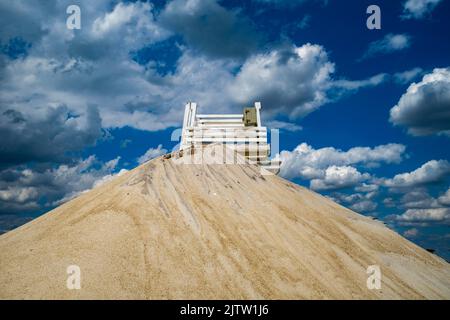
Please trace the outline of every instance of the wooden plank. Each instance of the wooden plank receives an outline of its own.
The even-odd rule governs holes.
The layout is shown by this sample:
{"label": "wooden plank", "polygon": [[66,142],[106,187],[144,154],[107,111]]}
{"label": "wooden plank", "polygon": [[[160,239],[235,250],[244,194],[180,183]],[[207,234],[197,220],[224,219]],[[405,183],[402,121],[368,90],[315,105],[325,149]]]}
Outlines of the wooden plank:
{"label": "wooden plank", "polygon": [[260,154],[262,155],[245,155],[246,158],[252,161],[254,161],[258,162],[258,163],[263,161],[267,161],[267,155]]}
{"label": "wooden plank", "polygon": [[252,152],[263,151],[270,151],[270,145],[269,145],[266,143],[262,143],[258,144],[255,143],[251,144],[230,144],[226,145],[227,147],[237,151],[238,152],[243,152],[247,151]]}
{"label": "wooden plank", "polygon": [[196,140],[209,141],[212,139],[219,140],[221,141],[225,139],[232,139],[230,140],[237,139],[249,141],[249,139],[259,139],[258,142],[260,142],[259,140],[263,141],[263,142],[267,143],[267,137],[265,136],[260,135],[256,136],[247,136],[249,135],[243,136],[224,136],[212,135],[208,136],[196,135],[186,135],[186,139],[192,140]]}
{"label": "wooden plank", "polygon": [[[198,126],[194,126],[186,127],[185,130],[190,130],[188,131],[197,130],[234,130],[236,129],[226,127],[222,128],[220,126],[218,127],[212,127],[211,125],[205,126],[207,125],[200,126],[202,125],[196,125]],[[244,127],[243,130],[254,131],[267,131],[267,127],[255,127],[251,126],[253,127]],[[222,125],[226,125],[228,124],[224,124]],[[239,126],[241,125],[240,123]]]}
{"label": "wooden plank", "polygon": [[232,132],[236,131],[253,132],[267,132],[267,128],[265,127],[249,127],[235,128],[231,128],[227,127],[227,128],[207,127],[189,127],[191,128],[186,128],[185,131],[192,132]]}
{"label": "wooden plank", "polygon": [[[237,143],[239,144],[231,143],[226,143],[223,145],[230,149],[234,150],[239,153],[248,152],[252,153],[261,152],[266,152],[270,151],[270,147],[271,146],[266,143]],[[194,144],[194,145],[198,146],[202,145],[200,141]]]}
{"label": "wooden plank", "polygon": [[201,119],[216,118],[238,118],[242,119],[243,117],[243,115],[241,114],[199,114],[195,117],[197,117],[197,119]]}
{"label": "wooden plank", "polygon": [[210,143],[217,142],[225,143],[232,142],[241,142],[245,143],[250,142],[262,142],[266,143],[267,139],[262,137],[260,138],[237,138],[239,137],[233,138],[212,138],[207,137],[203,138],[198,138],[186,137],[186,141],[187,143],[194,142],[206,142]]}
{"label": "wooden plank", "polygon": [[202,128],[206,127],[211,128],[216,128],[220,129],[226,127],[243,127],[250,130],[250,129],[265,128],[267,127],[265,127],[245,126],[243,122],[241,123],[219,123],[215,124],[207,123],[199,123],[196,125],[192,127],[188,127],[185,129],[190,128]]}
{"label": "wooden plank", "polygon": [[203,128],[217,128],[224,127],[222,128],[235,127],[245,127],[243,123],[241,124],[229,124],[223,123],[222,125],[221,123],[219,127],[217,124],[199,124],[198,127]]}
{"label": "wooden plank", "polygon": [[199,138],[206,137],[238,137],[242,138],[249,137],[267,137],[267,132],[250,132],[252,131],[246,132],[197,132],[193,131],[195,132],[189,132],[185,133],[186,138],[187,137],[195,137]]}
{"label": "wooden plank", "polygon": [[243,123],[242,120],[243,119],[198,119],[197,122],[200,123],[215,123],[219,124],[226,123]]}
{"label": "wooden plank", "polygon": [[195,119],[197,110],[197,104],[193,102],[192,104],[191,102],[191,107],[192,111],[191,116],[189,123],[192,125],[196,124],[195,123]]}
{"label": "wooden plank", "polygon": [[259,164],[265,166],[279,166],[281,165],[281,161],[279,160],[268,159],[264,161],[260,161]]}

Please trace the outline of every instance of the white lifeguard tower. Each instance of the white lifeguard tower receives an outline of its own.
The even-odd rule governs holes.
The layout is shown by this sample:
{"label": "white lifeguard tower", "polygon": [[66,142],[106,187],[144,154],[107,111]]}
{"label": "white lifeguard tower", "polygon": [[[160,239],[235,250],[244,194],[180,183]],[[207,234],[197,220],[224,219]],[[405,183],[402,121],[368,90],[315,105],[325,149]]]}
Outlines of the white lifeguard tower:
{"label": "white lifeguard tower", "polygon": [[193,102],[188,102],[185,107],[180,150],[184,150],[190,148],[200,148],[207,144],[216,143],[222,143],[234,150],[245,158],[250,164],[257,164],[263,167],[270,172],[278,174],[281,162],[278,160],[272,160],[269,158],[270,152],[270,145],[267,139],[267,128],[262,126],[260,114],[261,106],[261,102],[255,102],[254,107],[249,108],[245,108],[243,114],[197,114],[197,104]]}

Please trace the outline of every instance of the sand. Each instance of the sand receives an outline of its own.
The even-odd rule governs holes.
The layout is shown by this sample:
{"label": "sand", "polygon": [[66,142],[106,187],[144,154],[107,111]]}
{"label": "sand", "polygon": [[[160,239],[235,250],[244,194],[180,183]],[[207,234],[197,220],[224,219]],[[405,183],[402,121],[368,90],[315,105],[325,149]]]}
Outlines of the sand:
{"label": "sand", "polygon": [[[16,229],[0,236],[0,299],[450,299],[450,265],[442,259],[413,244],[381,223],[347,209],[320,195],[277,176],[263,175],[258,167],[251,165],[177,164],[171,159],[160,157],[144,164]],[[366,268],[371,265],[379,265],[382,274],[381,289],[368,290]],[[79,265],[81,272],[81,290],[69,290],[66,285],[68,265]]]}

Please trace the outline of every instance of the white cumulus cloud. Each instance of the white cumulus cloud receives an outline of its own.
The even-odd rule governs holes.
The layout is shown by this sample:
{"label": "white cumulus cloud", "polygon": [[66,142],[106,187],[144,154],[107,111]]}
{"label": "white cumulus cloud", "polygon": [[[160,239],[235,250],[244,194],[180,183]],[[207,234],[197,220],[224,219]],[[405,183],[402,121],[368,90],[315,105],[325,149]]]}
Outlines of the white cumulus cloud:
{"label": "white cumulus cloud", "polygon": [[424,135],[439,134],[450,135],[450,68],[436,68],[430,73],[425,75],[420,82],[411,84],[395,106],[390,111],[390,121],[395,125],[405,126],[410,134],[415,135]]}
{"label": "white cumulus cloud", "polygon": [[425,71],[421,68],[417,67],[401,72],[394,73],[393,77],[395,82],[401,84],[405,84],[409,83],[424,72]]}
{"label": "white cumulus cloud", "polygon": [[407,222],[437,222],[446,220],[450,220],[450,208],[433,208],[429,209],[409,209],[403,214],[396,217],[396,221]]}
{"label": "white cumulus cloud", "polygon": [[405,49],[411,46],[411,37],[407,34],[394,34],[390,33],[381,39],[370,43],[368,48],[366,52],[361,59],[366,59],[376,55],[385,54]]}
{"label": "white cumulus cloud", "polygon": [[351,187],[356,185],[370,178],[370,175],[367,173],[360,173],[356,168],[349,166],[337,166],[333,165],[326,169],[323,177],[319,179],[312,179],[310,182],[310,188],[314,190],[330,190]]}
{"label": "white cumulus cloud", "polygon": [[418,229],[416,228],[412,228],[407,230],[402,234],[406,237],[416,237],[419,233]]}
{"label": "white cumulus cloud", "polygon": [[406,0],[403,5],[403,12],[402,17],[406,19],[419,19],[423,18],[431,12],[442,0]]}
{"label": "white cumulus cloud", "polygon": [[118,165],[119,157],[106,162],[102,164],[93,154],[85,159],[76,162],[71,164],[64,164],[51,168],[40,171],[32,169],[7,169],[0,172],[0,214],[21,212],[22,213],[39,208],[38,201],[46,201],[45,206],[51,206],[58,205],[71,199],[112,178],[117,173],[114,173]]}
{"label": "white cumulus cloud", "polygon": [[410,172],[403,173],[395,175],[392,179],[388,179],[384,180],[383,184],[388,187],[397,188],[407,188],[419,186],[440,181],[450,174],[450,163],[446,160],[432,160],[427,162],[420,167]]}
{"label": "white cumulus cloud", "polygon": [[255,101],[263,101],[266,111],[287,114],[292,118],[304,116],[315,110],[327,101],[326,92],[330,85],[331,75],[334,71],[334,64],[329,61],[327,53],[322,46],[309,44],[298,47],[290,47],[272,51],[268,53],[255,55],[247,60],[242,67],[231,87],[230,93],[234,99],[242,105],[249,104]]}
{"label": "white cumulus cloud", "polygon": [[281,151],[280,156],[282,163],[280,174],[287,178],[295,178],[310,179],[323,177],[326,169],[331,166],[365,165],[370,167],[379,165],[381,163],[398,163],[402,160],[405,150],[405,146],[400,144],[389,144],[377,146],[373,148],[367,147],[355,147],[348,150],[344,151],[330,147],[315,149],[311,146],[305,143],[301,143],[292,151]]}
{"label": "white cumulus cloud", "polygon": [[450,206],[450,187],[445,193],[440,196],[439,195],[438,201],[441,205],[448,206]]}
{"label": "white cumulus cloud", "polygon": [[157,148],[150,148],[141,156],[137,158],[138,163],[141,164],[155,158],[167,153],[167,150],[163,148],[162,149],[162,144],[159,144]]}

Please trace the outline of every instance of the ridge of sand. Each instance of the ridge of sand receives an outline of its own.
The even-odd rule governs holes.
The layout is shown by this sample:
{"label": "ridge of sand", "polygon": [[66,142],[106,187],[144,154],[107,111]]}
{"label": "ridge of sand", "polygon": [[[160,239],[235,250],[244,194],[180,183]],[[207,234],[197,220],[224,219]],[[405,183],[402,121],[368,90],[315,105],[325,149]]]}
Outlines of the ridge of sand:
{"label": "ridge of sand", "polygon": [[[309,299],[450,299],[450,264],[417,246],[378,222],[347,209],[320,195],[276,176],[262,175],[258,167],[250,165],[182,165],[161,157],[144,164],[16,229],[0,236],[0,298],[75,299]],[[379,265],[382,272],[382,290],[369,290],[366,285],[368,265]],[[68,290],[66,286],[66,267],[74,264],[81,268],[81,290]]]}

